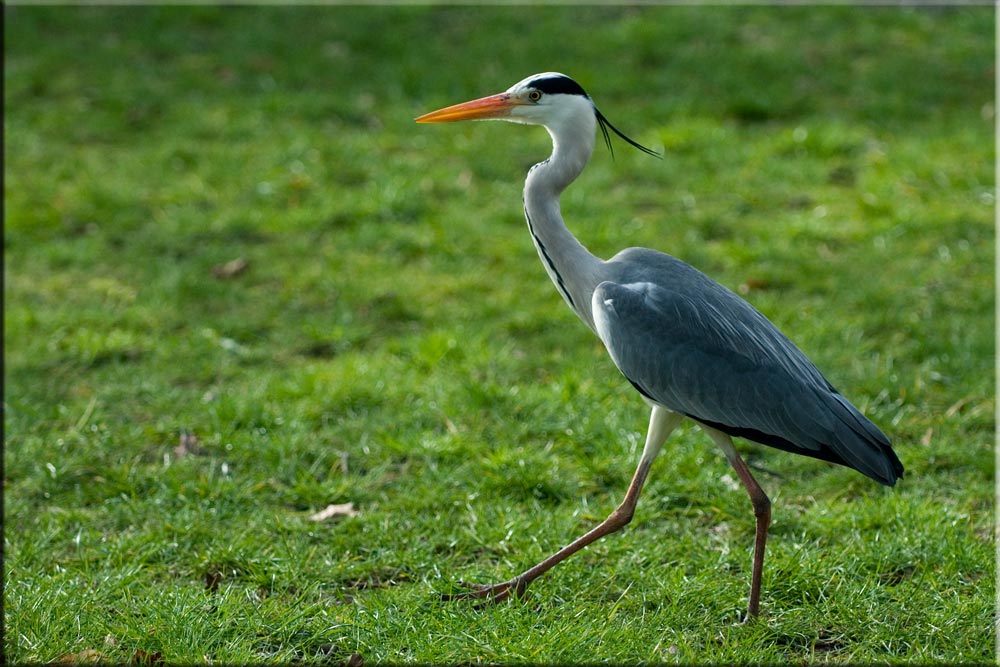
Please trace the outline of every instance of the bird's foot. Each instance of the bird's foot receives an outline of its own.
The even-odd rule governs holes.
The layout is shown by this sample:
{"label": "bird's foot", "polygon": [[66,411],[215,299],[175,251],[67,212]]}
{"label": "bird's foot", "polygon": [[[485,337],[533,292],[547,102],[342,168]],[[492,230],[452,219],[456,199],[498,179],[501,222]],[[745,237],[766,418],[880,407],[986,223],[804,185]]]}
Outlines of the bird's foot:
{"label": "bird's foot", "polygon": [[480,600],[474,606],[479,609],[491,604],[498,603],[511,598],[521,598],[526,590],[528,584],[517,576],[510,580],[495,584],[477,584],[459,581],[459,585],[467,590],[459,592],[442,594],[441,599],[445,601],[464,600]]}

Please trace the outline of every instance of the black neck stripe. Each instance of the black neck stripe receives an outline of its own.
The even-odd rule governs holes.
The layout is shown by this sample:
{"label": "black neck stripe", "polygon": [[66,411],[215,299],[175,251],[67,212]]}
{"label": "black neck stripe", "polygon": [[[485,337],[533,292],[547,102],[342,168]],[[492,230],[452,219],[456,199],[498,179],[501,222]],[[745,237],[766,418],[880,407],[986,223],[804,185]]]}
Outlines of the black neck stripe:
{"label": "black neck stripe", "polygon": [[549,255],[544,245],[535,232],[533,224],[525,204],[524,211],[530,233],[541,252],[541,255],[548,268],[550,268],[554,276],[557,289],[571,307],[575,310],[575,304],[566,287],[561,276]]}

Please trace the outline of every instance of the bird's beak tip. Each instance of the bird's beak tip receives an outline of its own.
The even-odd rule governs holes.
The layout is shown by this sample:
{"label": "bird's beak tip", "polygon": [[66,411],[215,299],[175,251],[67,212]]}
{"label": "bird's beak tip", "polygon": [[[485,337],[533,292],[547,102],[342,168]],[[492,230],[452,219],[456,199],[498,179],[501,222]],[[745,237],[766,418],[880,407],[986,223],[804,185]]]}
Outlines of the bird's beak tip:
{"label": "bird's beak tip", "polygon": [[502,93],[446,107],[417,117],[414,122],[421,123],[432,123],[501,118],[509,115],[511,109],[516,105],[507,93]]}

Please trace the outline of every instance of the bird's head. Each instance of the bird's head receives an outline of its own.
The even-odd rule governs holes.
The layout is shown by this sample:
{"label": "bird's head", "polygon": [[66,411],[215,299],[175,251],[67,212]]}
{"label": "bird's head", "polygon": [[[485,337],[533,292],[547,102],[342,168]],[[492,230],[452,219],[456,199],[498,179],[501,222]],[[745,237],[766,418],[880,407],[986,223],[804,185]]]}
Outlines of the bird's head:
{"label": "bird's head", "polygon": [[644,152],[658,157],[657,153],[637,143],[615,128],[601,113],[581,86],[576,81],[561,73],[549,72],[530,76],[515,84],[504,92],[447,107],[415,118],[418,123],[452,122],[466,120],[502,120],[519,123],[541,125],[547,128],[555,139],[571,128],[578,132],[593,136],[594,124],[600,127],[607,144],[611,150],[609,129],[631,145]]}

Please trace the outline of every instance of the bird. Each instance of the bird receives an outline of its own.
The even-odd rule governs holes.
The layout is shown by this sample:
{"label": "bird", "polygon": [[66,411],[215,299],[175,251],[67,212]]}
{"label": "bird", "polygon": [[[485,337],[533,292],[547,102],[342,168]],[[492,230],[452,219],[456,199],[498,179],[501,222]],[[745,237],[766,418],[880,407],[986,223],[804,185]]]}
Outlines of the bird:
{"label": "bird", "polygon": [[748,494],[756,518],[750,589],[743,623],[759,616],[764,555],[771,516],[770,500],[733,444],[733,436],[854,469],[881,484],[892,487],[905,471],[887,436],[834,388],[802,351],[758,310],[740,296],[683,261],[653,249],[631,247],[605,260],[594,255],[568,230],[560,211],[560,194],[581,174],[593,154],[598,128],[613,157],[610,131],[641,152],[663,157],[625,135],[608,121],[579,83],[562,73],[546,72],[526,77],[505,91],[417,116],[418,124],[491,119],[545,127],[552,140],[552,154],[528,170],[523,192],[523,207],[528,229],[542,264],[566,304],[602,342],[616,367],[652,410],[643,449],[623,500],[601,523],[544,560],[508,580],[493,584],[460,583],[461,590],[441,596],[447,600],[470,599],[481,605],[523,596],[529,584],[564,559],[631,522],[652,463],[675,428],[685,419],[694,422],[720,448]]}

